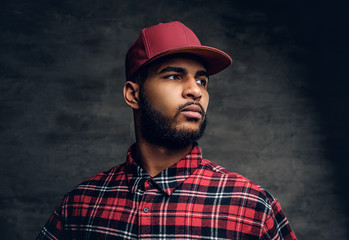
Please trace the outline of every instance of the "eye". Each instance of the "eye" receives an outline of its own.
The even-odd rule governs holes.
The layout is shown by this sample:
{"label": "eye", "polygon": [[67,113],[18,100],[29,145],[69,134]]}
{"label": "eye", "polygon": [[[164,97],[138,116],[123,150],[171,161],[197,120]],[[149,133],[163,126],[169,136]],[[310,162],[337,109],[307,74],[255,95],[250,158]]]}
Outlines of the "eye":
{"label": "eye", "polygon": [[170,75],[166,75],[164,78],[168,79],[173,80],[181,79],[180,75],[176,74],[172,74]]}
{"label": "eye", "polygon": [[205,88],[207,85],[207,80],[205,79],[199,79],[195,81],[200,85],[204,86]]}

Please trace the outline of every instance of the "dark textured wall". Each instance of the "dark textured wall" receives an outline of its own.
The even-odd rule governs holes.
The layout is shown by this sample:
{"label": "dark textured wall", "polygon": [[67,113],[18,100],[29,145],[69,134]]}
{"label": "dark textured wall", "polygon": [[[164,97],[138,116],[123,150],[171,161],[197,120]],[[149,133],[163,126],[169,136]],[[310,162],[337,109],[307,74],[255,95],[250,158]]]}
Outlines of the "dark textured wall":
{"label": "dark textured wall", "polygon": [[200,141],[205,157],[247,177],[266,188],[279,199],[299,239],[347,239],[348,195],[347,191],[348,151],[348,79],[347,74],[348,38],[346,34],[348,27],[348,4],[343,2],[327,5],[318,2],[311,4],[279,3],[280,1],[142,1],[64,1],[3,1],[1,5],[0,110],[0,184],[0,239],[34,239],[62,196],[78,183],[100,171],[106,170],[123,161],[128,146],[133,143],[132,112],[123,102],[122,93],[124,78],[124,56],[129,46],[137,37],[142,28],[161,22],[180,20],[195,31],[203,43],[220,48],[234,57],[234,65],[227,70],[211,78],[210,87],[209,125],[205,137]]}

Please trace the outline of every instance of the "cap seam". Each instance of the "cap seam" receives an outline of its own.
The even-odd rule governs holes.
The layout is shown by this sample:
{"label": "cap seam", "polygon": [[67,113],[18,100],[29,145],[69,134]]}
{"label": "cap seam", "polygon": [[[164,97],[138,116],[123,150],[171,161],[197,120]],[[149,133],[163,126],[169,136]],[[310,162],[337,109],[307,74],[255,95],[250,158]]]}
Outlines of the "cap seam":
{"label": "cap seam", "polygon": [[189,45],[189,43],[187,35],[185,31],[184,32],[184,28],[185,27],[181,26],[181,29],[184,35],[186,40],[186,44]]}
{"label": "cap seam", "polygon": [[147,33],[145,29],[143,29],[143,35],[142,33],[143,42],[145,43],[144,46],[145,48],[145,52],[147,56],[146,55],[147,59],[150,55],[149,44],[148,45]]}

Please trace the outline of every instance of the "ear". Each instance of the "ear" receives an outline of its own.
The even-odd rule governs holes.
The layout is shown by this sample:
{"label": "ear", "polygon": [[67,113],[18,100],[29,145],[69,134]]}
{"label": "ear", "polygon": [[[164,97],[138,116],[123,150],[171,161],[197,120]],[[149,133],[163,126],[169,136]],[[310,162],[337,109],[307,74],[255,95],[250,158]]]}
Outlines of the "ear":
{"label": "ear", "polygon": [[139,84],[136,83],[131,81],[127,81],[124,86],[123,91],[124,99],[127,104],[128,105],[132,108],[135,109],[139,109],[139,90],[140,92]]}

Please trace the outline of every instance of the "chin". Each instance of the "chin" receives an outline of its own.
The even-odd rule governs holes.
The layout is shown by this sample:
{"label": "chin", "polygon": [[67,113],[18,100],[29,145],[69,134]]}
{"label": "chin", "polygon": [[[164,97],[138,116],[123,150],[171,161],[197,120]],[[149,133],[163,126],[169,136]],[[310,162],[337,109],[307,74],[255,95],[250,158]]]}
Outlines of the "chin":
{"label": "chin", "polygon": [[181,126],[176,127],[176,130],[180,132],[188,132],[192,133],[199,132],[200,130],[200,124],[195,124],[195,126],[192,124],[188,125],[190,124],[186,124]]}

